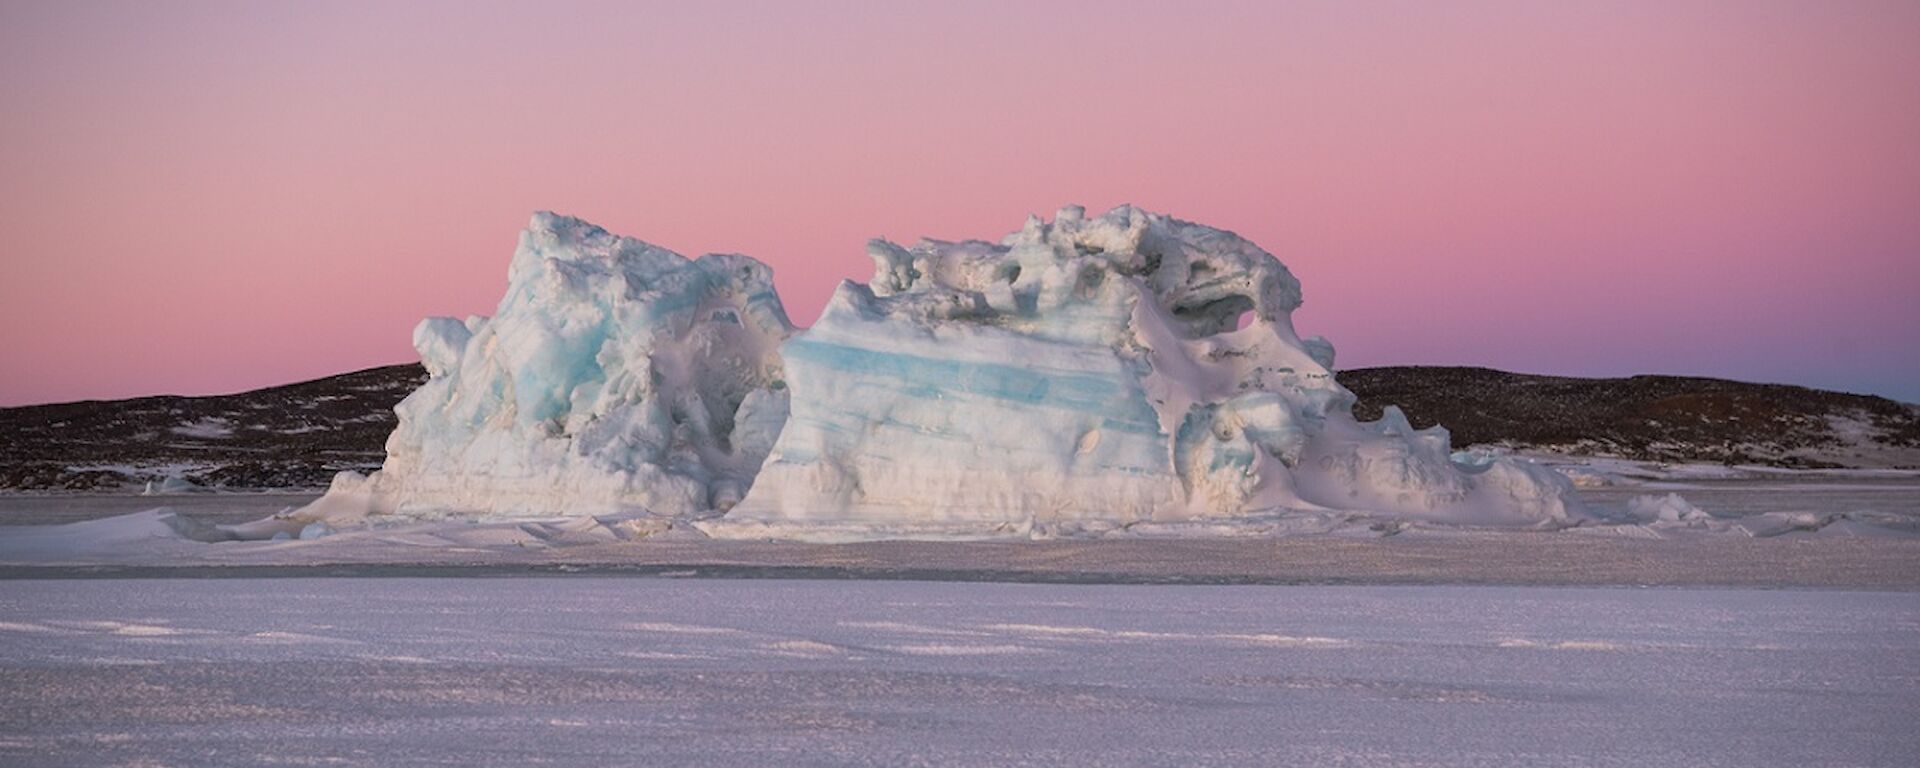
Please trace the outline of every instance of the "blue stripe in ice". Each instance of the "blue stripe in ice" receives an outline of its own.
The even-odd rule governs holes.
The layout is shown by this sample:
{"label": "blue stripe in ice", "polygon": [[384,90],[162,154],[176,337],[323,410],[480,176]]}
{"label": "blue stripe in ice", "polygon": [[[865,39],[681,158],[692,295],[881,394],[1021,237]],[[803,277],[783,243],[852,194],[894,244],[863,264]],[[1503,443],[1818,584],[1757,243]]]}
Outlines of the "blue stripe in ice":
{"label": "blue stripe in ice", "polygon": [[789,341],[782,350],[789,365],[810,363],[850,373],[894,380],[902,393],[926,399],[950,392],[1100,415],[1103,428],[1153,435],[1159,434],[1158,418],[1136,385],[1120,378],[1118,369],[1113,374],[933,358],[865,349],[801,338]]}

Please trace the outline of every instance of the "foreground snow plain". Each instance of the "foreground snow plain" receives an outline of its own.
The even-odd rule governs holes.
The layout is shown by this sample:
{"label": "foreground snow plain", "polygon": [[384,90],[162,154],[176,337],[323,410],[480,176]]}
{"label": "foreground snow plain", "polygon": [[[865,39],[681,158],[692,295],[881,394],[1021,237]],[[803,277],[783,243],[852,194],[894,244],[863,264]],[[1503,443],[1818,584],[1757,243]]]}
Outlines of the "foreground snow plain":
{"label": "foreground snow plain", "polygon": [[1920,760],[1920,593],[1899,592],[1390,587],[1236,587],[691,580],[576,577],[483,579],[15,580],[0,595],[0,762],[12,765],[503,764],[914,765],[1177,765],[1910,766]]}
{"label": "foreground snow plain", "polygon": [[[1920,478],[1909,472],[1793,472],[1701,466],[1628,466],[1590,462],[1585,467],[1607,470],[1608,484],[1579,489],[1585,504],[1603,516],[1618,516],[1637,506],[1684,517],[1699,509],[1711,519],[1649,524],[1616,523],[1553,531],[1521,531],[1434,525],[1378,528],[1361,520],[1324,528],[1277,529],[1265,535],[1115,536],[1047,540],[850,542],[837,544],[719,540],[641,520],[430,521],[345,530],[306,540],[207,542],[188,537],[300,506],[311,494],[0,495],[0,576],[44,578],[78,575],[492,574],[581,570],[642,574],[691,572],[712,576],[1150,583],[1626,585],[1920,589]],[[1778,530],[1777,521],[1804,518],[1835,521],[1815,529]],[[1680,494],[1682,507],[1670,507],[1669,494]],[[1747,530],[1776,531],[1756,539]]]}
{"label": "foreground snow plain", "polygon": [[[510,764],[905,765],[1911,765],[1919,761],[1920,539],[1837,525],[1760,539],[1720,532],[1647,538],[1632,535],[1423,527],[1292,535],[989,541],[753,542],[661,536],[611,541],[545,523],[439,523],[343,532],[308,540],[200,542],[178,535],[155,505],[202,524],[237,524],[304,503],[311,495],[201,493],[153,496],[0,496],[0,765]],[[1905,531],[1920,523],[1920,481],[1904,473],[1790,473],[1606,466],[1608,481],[1579,492],[1602,511],[1673,492],[1727,520],[1769,514],[1869,512]]]}

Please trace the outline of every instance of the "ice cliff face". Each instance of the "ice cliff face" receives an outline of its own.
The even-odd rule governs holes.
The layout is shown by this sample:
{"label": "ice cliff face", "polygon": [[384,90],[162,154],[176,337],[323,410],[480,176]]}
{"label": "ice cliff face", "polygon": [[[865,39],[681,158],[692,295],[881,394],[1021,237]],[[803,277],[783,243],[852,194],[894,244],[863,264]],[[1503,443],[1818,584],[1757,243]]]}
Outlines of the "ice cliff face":
{"label": "ice cliff face", "polygon": [[493,318],[428,318],[415,329],[414,342],[432,378],[395,408],[400,422],[388,441],[384,468],[364,481],[345,474],[321,506],[420,516],[486,516],[648,513],[677,516],[730,507],[746,492],[786,418],[787,402],[777,348],[793,331],[764,264],[743,255],[709,255],[693,260],[575,219],[540,212],[523,232],[510,269],[508,290]]}
{"label": "ice cliff face", "polygon": [[910,249],[879,240],[868,246],[877,268],[871,284],[843,283],[818,323],[782,347],[792,402],[789,420],[745,500],[720,520],[700,524],[710,535],[743,537],[988,536],[1093,533],[1135,523],[1237,519],[1279,512],[1361,511],[1393,517],[1471,524],[1551,524],[1570,515],[1570,484],[1548,469],[1507,459],[1453,459],[1444,429],[1413,430],[1396,409],[1370,424],[1352,418],[1353,396],[1332,377],[1333,349],[1324,339],[1298,337],[1290,315],[1301,303],[1300,284],[1275,257],[1232,233],[1123,206],[1092,220],[1071,206],[1049,223],[1036,218],[1000,243],[923,241]]}

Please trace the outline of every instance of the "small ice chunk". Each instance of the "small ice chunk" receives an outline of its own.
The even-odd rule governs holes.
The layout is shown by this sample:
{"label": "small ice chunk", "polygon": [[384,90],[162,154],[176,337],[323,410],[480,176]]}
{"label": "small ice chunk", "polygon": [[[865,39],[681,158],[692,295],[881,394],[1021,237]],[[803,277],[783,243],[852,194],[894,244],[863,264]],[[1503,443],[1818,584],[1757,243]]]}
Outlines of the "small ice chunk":
{"label": "small ice chunk", "polygon": [[333,534],[334,530],[324,522],[313,522],[303,527],[297,537],[301,540],[309,540],[316,539]]}
{"label": "small ice chunk", "polygon": [[1656,494],[1642,495],[1634,497],[1627,502],[1627,512],[1632,521],[1644,523],[1668,523],[1701,522],[1711,520],[1713,516],[1696,507],[1677,493],[1670,493],[1663,496]]}
{"label": "small ice chunk", "polygon": [[141,495],[154,495],[186,493],[202,490],[199,486],[188,480],[177,475],[170,475],[158,480],[150,480],[146,483]]}

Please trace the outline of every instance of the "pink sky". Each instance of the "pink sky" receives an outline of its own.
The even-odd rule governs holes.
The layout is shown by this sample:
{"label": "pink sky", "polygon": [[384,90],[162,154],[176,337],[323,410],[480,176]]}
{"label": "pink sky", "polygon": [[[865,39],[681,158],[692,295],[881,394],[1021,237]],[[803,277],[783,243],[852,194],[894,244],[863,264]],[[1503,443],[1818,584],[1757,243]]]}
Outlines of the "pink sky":
{"label": "pink sky", "polygon": [[868,279],[867,237],[1000,237],[1031,212],[1128,202],[1239,232],[1281,257],[1306,285],[1298,327],[1333,339],[1343,367],[1402,363],[1467,364],[1566,374],[1686,373],[1869,391],[1920,402],[1920,2],[1721,2],[970,4],[964,10],[893,3],[660,3],[0,3],[0,398],[0,404],[238,390],[412,359],[409,330],[422,315],[489,313],[500,294],[516,231],[536,208],[566,212],[685,253],[742,251],[771,263],[795,321],[809,323],[839,279]]}

